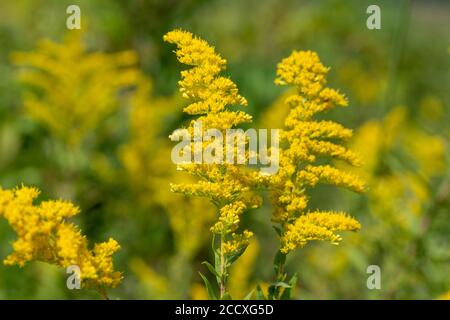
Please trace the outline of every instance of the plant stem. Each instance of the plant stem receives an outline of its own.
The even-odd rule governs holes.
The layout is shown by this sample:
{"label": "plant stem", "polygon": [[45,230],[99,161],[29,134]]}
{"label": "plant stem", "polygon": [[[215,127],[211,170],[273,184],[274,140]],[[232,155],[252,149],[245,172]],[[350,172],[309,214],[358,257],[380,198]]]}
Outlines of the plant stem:
{"label": "plant stem", "polygon": [[108,295],[105,289],[104,288],[100,288],[98,291],[100,295],[101,295],[104,300],[110,300]]}
{"label": "plant stem", "polygon": [[[287,274],[285,272],[286,255],[279,250],[276,255],[274,263],[274,267],[276,278],[276,282],[283,282],[287,279]],[[281,295],[281,291],[280,287],[275,287],[273,297],[273,299],[278,300],[280,299]]]}
{"label": "plant stem", "polygon": [[225,282],[226,269],[225,262],[225,257],[223,252],[224,238],[224,234],[221,234],[220,239],[220,285],[219,283],[220,291],[220,299],[222,300],[224,296],[226,291]]}

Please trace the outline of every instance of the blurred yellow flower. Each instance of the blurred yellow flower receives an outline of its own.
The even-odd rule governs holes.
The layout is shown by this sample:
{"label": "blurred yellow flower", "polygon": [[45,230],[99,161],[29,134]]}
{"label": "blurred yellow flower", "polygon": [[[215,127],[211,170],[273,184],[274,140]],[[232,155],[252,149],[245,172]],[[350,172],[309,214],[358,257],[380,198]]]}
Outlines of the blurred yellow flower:
{"label": "blurred yellow flower", "polygon": [[51,133],[65,142],[72,145],[78,145],[92,131],[96,129],[103,120],[118,108],[118,97],[120,90],[136,83],[139,72],[134,66],[137,62],[137,56],[135,52],[131,51],[109,54],[98,52],[88,52],[82,41],[80,32],[72,31],[65,39],[64,43],[60,44],[47,40],[41,40],[34,51],[13,53],[11,57],[13,63],[22,67],[18,75],[20,81],[30,86],[30,89],[25,92],[23,101],[26,113],[32,118],[46,127]]}
{"label": "blurred yellow flower", "polygon": [[[359,150],[366,160],[364,166],[352,170],[367,180],[371,191],[368,195],[371,207],[376,215],[383,218],[385,222],[404,228],[411,228],[414,223],[411,214],[420,216],[427,201],[431,196],[428,184],[431,178],[441,175],[445,169],[445,142],[442,136],[428,134],[418,126],[410,124],[406,107],[400,106],[395,108],[380,121],[372,120],[365,123],[358,130],[352,143],[354,148]],[[388,155],[400,151],[409,157],[404,160],[409,164],[405,167],[403,163],[392,163],[393,159],[398,159]]]}

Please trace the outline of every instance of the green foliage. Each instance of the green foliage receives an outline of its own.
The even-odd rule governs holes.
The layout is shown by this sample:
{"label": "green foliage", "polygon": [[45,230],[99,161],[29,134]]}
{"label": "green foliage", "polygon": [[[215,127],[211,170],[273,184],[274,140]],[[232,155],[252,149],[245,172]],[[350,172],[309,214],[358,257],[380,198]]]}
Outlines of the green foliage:
{"label": "green foliage", "polygon": [[[449,270],[450,154],[450,92],[447,87],[450,82],[450,11],[447,2],[379,1],[382,12],[382,29],[374,31],[365,28],[366,10],[371,1],[218,0],[164,1],[80,0],[84,35],[89,51],[113,53],[133,49],[139,56],[138,70],[152,82],[142,109],[155,117],[136,115],[147,123],[147,134],[136,143],[131,118],[136,105],[136,87],[121,91],[114,97],[117,107],[75,148],[67,146],[43,125],[28,117],[24,107],[23,94],[27,88],[17,80],[18,68],[11,63],[12,52],[34,50],[36,42],[45,37],[59,43],[69,31],[65,28],[66,8],[72,1],[45,1],[17,0],[0,3],[0,187],[11,188],[22,183],[43,189],[42,199],[63,198],[78,204],[83,212],[76,221],[94,243],[113,236],[123,247],[115,259],[117,269],[124,272],[123,284],[109,293],[111,299],[172,298],[220,298],[220,284],[230,275],[221,273],[219,256],[210,257],[208,207],[178,195],[170,195],[169,184],[178,173],[171,167],[168,134],[189,120],[180,113],[184,103],[172,98],[181,67],[173,57],[172,48],[161,41],[162,35],[175,27],[185,28],[213,43],[227,59],[227,70],[250,103],[246,110],[261,127],[280,127],[277,116],[284,111],[274,103],[284,90],[273,85],[276,63],[294,49],[318,51],[325,65],[332,66],[329,82],[346,93],[352,108],[347,112],[330,112],[326,117],[354,129],[356,136],[371,121],[382,123],[399,105],[406,106],[407,114],[391,145],[368,159],[378,159],[371,174],[375,182],[371,188],[398,192],[394,197],[370,192],[364,198],[322,186],[312,191],[311,207],[325,209],[341,209],[351,212],[362,224],[361,233],[347,236],[341,245],[310,244],[290,257],[277,253],[273,265],[264,263],[278,248],[272,247],[277,236],[269,222],[271,207],[267,205],[242,219],[243,227],[251,226],[261,250],[247,278],[240,280],[246,288],[232,298],[259,299],[435,299],[450,290]],[[67,290],[65,270],[48,269],[39,263],[21,268],[0,266],[0,299],[97,299],[95,292]],[[6,223],[0,219],[0,261],[8,255],[14,234]],[[366,267],[372,264],[380,265],[382,274],[382,290],[368,290]],[[425,156],[435,145],[435,138],[443,142],[442,156]],[[245,248],[226,259],[226,264],[237,263],[247,255]],[[388,140],[387,127],[382,125],[381,140]],[[375,146],[368,133],[363,143],[370,147]],[[428,173],[440,158],[441,169]],[[222,299],[230,299],[230,293],[223,292]],[[136,152],[127,154],[125,145]],[[210,272],[198,275],[198,269]]]}

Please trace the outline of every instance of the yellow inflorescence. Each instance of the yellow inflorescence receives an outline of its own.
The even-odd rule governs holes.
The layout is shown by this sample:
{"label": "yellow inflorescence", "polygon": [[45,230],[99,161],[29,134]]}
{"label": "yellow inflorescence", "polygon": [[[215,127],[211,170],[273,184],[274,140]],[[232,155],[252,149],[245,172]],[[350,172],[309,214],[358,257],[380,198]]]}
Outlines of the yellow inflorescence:
{"label": "yellow inflorescence", "polygon": [[226,60],[216,53],[213,47],[209,46],[207,42],[201,39],[195,37],[189,32],[179,30],[175,30],[168,33],[163,37],[165,41],[176,44],[178,48],[176,52],[177,57],[180,62],[194,67],[181,73],[182,79],[179,83],[180,89],[184,97],[199,100],[186,107],[184,111],[189,114],[199,114],[218,113],[224,110],[226,106],[236,104],[247,105],[246,99],[239,95],[237,87],[230,79],[220,76],[219,73],[226,68]]}
{"label": "yellow inflorescence", "polygon": [[299,247],[303,247],[307,242],[315,240],[327,240],[334,244],[338,244],[341,240],[340,236],[334,233],[336,231],[355,231],[360,229],[360,225],[359,222],[343,213],[315,211],[315,212],[305,214],[296,219],[294,223],[288,225],[286,231],[281,238],[282,246],[281,251],[286,253]]}
{"label": "yellow inflorescence", "polygon": [[[183,111],[189,114],[199,116],[195,119],[202,122],[203,131],[212,128],[223,131],[247,122],[251,122],[252,117],[245,112],[228,110],[229,105],[247,106],[247,100],[240,95],[234,82],[218,74],[226,68],[226,61],[205,41],[194,36],[188,32],[180,30],[174,30],[164,35],[164,40],[177,45],[176,55],[180,62],[191,66],[193,68],[181,72],[180,90],[184,98],[192,99],[194,102],[187,106]],[[238,228],[240,216],[246,209],[260,206],[260,198],[251,193],[252,186],[258,182],[257,173],[244,170],[243,166],[232,164],[188,164],[178,166],[183,170],[200,179],[196,184],[172,184],[172,190],[183,194],[206,197],[212,201],[218,208],[220,212],[219,221],[211,228],[212,232],[225,236],[229,234],[229,239],[223,244],[228,252],[247,245],[252,232],[246,231],[241,234],[234,233]],[[187,129],[192,133],[193,127],[193,121]],[[204,142],[203,149],[208,145]]]}
{"label": "yellow inflorescence", "polygon": [[66,268],[71,265],[77,265],[80,269],[80,278],[83,286],[93,288],[116,287],[122,279],[121,272],[114,271],[112,256],[121,247],[112,237],[106,242],[95,245],[93,249],[89,251],[86,237],[82,235],[77,226],[65,220],[79,214],[79,209],[69,202],[59,201],[44,201],[34,206],[33,201],[38,197],[39,192],[36,188],[22,187],[14,190],[6,190],[0,189],[0,215],[6,219],[19,237],[12,245],[14,250],[3,262],[7,265],[18,265],[22,267],[28,262],[33,260],[45,262]]}
{"label": "yellow inflorescence", "polygon": [[273,220],[281,224],[284,231],[282,235],[282,251],[286,253],[304,245],[310,240],[328,240],[336,244],[341,238],[333,232],[341,230],[359,230],[359,224],[351,218],[340,213],[321,212],[307,213],[308,199],[306,188],[315,186],[319,183],[325,183],[347,188],[357,192],[363,192],[365,187],[363,182],[355,175],[341,170],[327,164],[323,164],[323,158],[332,158],[344,161],[354,166],[360,165],[361,161],[355,153],[338,143],[347,140],[352,136],[352,130],[348,129],[337,123],[330,121],[320,121],[313,119],[316,114],[330,109],[336,106],[347,106],[348,102],[344,96],[336,90],[326,87],[326,75],[329,69],[321,64],[317,53],[309,51],[294,51],[290,56],[282,60],[277,69],[276,84],[293,86],[297,89],[297,93],[289,96],[285,102],[291,109],[285,121],[285,130],[281,133],[280,169],[276,176],[269,178],[272,191],[271,198],[275,205]]}
{"label": "yellow inflorescence", "polygon": [[71,33],[62,44],[55,43],[49,40],[40,41],[36,50],[28,52],[15,52],[12,56],[12,62],[22,67],[19,73],[19,80],[33,88],[24,94],[24,105],[26,113],[32,118],[42,124],[54,135],[61,139],[66,143],[77,145],[108,116],[118,108],[118,95],[120,90],[134,84],[140,72],[134,66],[137,62],[137,55],[132,50],[113,54],[95,52],[91,53],[85,48],[79,33]]}

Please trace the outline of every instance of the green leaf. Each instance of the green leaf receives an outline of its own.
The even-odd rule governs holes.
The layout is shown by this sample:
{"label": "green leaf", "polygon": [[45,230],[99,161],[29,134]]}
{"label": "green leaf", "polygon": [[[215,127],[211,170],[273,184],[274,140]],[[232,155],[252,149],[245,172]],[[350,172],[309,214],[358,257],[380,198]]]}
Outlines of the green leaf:
{"label": "green leaf", "polygon": [[280,251],[279,250],[275,256],[274,261],[274,268],[275,274],[278,274],[280,270],[281,266],[282,266],[285,264],[286,258],[286,254],[285,254]]}
{"label": "green leaf", "polygon": [[283,293],[280,298],[282,300],[290,300],[294,288],[295,288],[298,278],[297,274],[294,274],[292,278],[290,279],[289,284],[290,287],[285,289]]}
{"label": "green leaf", "polygon": [[232,300],[231,296],[228,292],[224,292],[226,293],[222,296],[221,300]]}
{"label": "green leaf", "polygon": [[215,266],[214,268],[216,273],[217,273],[216,277],[217,281],[217,283],[220,283],[221,281],[222,275],[222,271],[220,267],[220,255],[218,251],[219,250],[214,250],[214,260]]}
{"label": "green leaf", "polygon": [[254,289],[244,297],[244,300],[251,300],[252,297],[254,293],[255,289]]}
{"label": "green leaf", "polygon": [[280,227],[276,226],[272,226],[273,228],[276,232],[279,237],[283,236],[282,235],[282,229]]}
{"label": "green leaf", "polygon": [[211,245],[212,250],[214,253],[218,253],[219,249],[218,251],[218,248],[216,248],[216,235],[214,234],[213,233]]}
{"label": "green leaf", "polygon": [[260,286],[261,285],[257,285],[256,290],[256,299],[259,300],[266,300],[265,296],[264,295],[263,291]]}
{"label": "green leaf", "polygon": [[275,292],[276,294],[276,287],[274,286],[269,286],[268,291],[268,300],[274,300],[276,297]]}
{"label": "green leaf", "polygon": [[217,272],[215,268],[208,262],[207,261],[203,261],[202,264],[206,266],[211,273],[217,277],[221,278],[220,277],[220,276]]}
{"label": "green leaf", "polygon": [[269,286],[274,287],[290,288],[292,287],[288,284],[288,283],[280,281],[279,282],[273,283]]}
{"label": "green leaf", "polygon": [[203,280],[205,284],[209,300],[217,300],[217,296],[211,284],[207,278],[200,272],[199,273]]}

